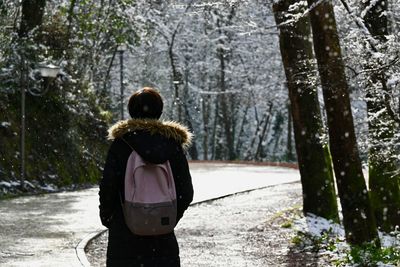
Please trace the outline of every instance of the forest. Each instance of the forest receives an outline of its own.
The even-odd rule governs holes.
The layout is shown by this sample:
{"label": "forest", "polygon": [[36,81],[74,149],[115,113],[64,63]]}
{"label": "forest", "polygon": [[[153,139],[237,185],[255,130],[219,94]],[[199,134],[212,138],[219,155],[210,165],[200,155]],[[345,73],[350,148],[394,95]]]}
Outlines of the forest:
{"label": "forest", "polygon": [[[169,1],[111,0],[83,1],[69,0],[0,0],[0,178],[0,197],[30,191],[53,191],[62,188],[74,188],[98,182],[108,147],[107,128],[119,119],[129,119],[126,104],[131,92],[149,85],[160,91],[166,101],[162,119],[179,121],[188,126],[196,137],[187,155],[192,160],[212,160],[298,163],[303,189],[303,210],[339,222],[337,194],[340,200],[347,242],[357,244],[373,241],[379,245],[376,228],[389,232],[394,230],[400,221],[400,0],[342,0],[206,1],[184,0]],[[55,78],[41,76],[37,67],[50,64],[61,68]],[[21,118],[25,125],[23,150],[21,140]],[[26,116],[21,115],[22,105]]]}

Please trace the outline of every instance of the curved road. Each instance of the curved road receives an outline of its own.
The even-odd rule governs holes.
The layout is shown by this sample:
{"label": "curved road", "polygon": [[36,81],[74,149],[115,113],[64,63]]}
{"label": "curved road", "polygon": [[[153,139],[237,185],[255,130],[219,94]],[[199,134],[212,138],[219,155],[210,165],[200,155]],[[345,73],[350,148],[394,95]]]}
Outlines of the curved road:
{"label": "curved road", "polygon": [[[33,196],[0,201],[0,266],[82,266],[76,255],[75,248],[80,241],[86,237],[103,229],[98,216],[98,187],[85,190]],[[191,171],[195,192],[194,202],[199,202],[239,192],[273,185],[299,181],[300,176],[297,170],[285,168],[237,164],[215,163],[190,163]]]}

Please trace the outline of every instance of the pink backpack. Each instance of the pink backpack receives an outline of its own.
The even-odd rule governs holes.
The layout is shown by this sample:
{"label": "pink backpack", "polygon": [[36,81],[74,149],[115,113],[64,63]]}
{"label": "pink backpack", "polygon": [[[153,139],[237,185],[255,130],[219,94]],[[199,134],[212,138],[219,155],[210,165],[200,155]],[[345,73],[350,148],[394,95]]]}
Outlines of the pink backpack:
{"label": "pink backpack", "polygon": [[176,224],[177,210],[177,205],[175,185],[172,172],[169,161],[162,164],[154,164],[145,162],[139,154],[131,147],[133,150],[128,159],[125,175],[125,200],[122,206],[126,224],[133,234],[144,236],[149,236],[166,234],[172,232]]}

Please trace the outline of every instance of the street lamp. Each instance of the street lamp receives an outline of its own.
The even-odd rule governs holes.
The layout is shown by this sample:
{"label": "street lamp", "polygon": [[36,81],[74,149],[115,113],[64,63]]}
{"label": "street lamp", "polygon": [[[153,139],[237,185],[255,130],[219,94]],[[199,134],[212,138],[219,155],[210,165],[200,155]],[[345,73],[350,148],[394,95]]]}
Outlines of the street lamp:
{"label": "street lamp", "polygon": [[[21,149],[21,165],[20,176],[21,188],[23,188],[25,179],[25,108],[26,102],[25,104],[26,90],[32,95],[36,96],[40,96],[44,94],[47,90],[50,83],[53,79],[57,77],[57,76],[60,71],[60,67],[50,64],[40,64],[36,70],[40,77],[45,79],[45,82],[47,82],[47,86],[42,90],[37,90],[33,91],[29,86],[29,83],[26,78],[25,68],[22,69],[21,78],[21,131],[20,135]],[[27,81],[27,83],[24,82]]]}
{"label": "street lamp", "polygon": [[52,64],[45,64],[41,63],[43,64],[39,64],[33,72],[34,76],[33,74],[35,80],[43,79],[44,84],[41,88],[28,86],[28,92],[32,95],[37,96],[41,96],[45,94],[49,88],[50,85],[52,81],[56,78],[60,71],[60,67],[57,66]]}
{"label": "street lamp", "polygon": [[40,64],[37,69],[37,72],[38,70],[41,76],[41,77],[46,78],[56,78],[60,71],[60,67],[52,64]]}
{"label": "street lamp", "polygon": [[127,46],[124,44],[122,44],[117,47],[117,52],[119,52],[120,60],[120,104],[121,120],[125,119],[124,118],[124,74],[123,57],[123,53],[127,50]]}

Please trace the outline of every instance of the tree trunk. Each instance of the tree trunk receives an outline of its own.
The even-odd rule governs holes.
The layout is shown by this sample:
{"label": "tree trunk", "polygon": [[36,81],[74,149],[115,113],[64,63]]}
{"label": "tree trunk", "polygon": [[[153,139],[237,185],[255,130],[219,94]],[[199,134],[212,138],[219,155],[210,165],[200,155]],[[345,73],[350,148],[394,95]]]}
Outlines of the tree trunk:
{"label": "tree trunk", "polygon": [[[269,104],[268,110],[268,114],[266,117],[266,119],[264,125],[262,129],[261,134],[258,135],[259,141],[256,150],[254,158],[256,161],[260,159],[262,155],[262,149],[263,145],[262,144],[264,140],[266,137],[267,129],[270,124],[270,120],[272,112],[273,104],[271,101]],[[261,128],[261,125],[260,126]]]}
{"label": "tree trunk", "polygon": [[348,89],[341,52],[333,7],[330,2],[320,2],[316,6],[317,0],[308,0],[309,7],[315,6],[310,13],[314,44],[314,48],[317,60],[325,104],[326,111],[329,130],[329,139],[337,185],[341,203],[343,216],[343,222],[346,234],[346,240],[351,244],[361,245],[366,242],[375,241],[379,246],[379,239],[368,193],[362,171],[361,163],[358,152]]}
{"label": "tree trunk", "polygon": [[[193,107],[193,105],[192,100],[188,94],[189,88],[189,73],[187,67],[185,70],[185,85],[183,93],[183,98],[182,102],[185,114],[185,122],[187,126],[191,132],[194,132],[194,129],[192,121],[194,121],[193,116],[192,118],[192,113],[190,112],[188,106]],[[189,149],[188,152],[192,160],[198,160],[197,142],[193,141],[192,144]]]}
{"label": "tree trunk", "polygon": [[293,151],[292,140],[292,120],[291,109],[290,104],[287,105],[288,109],[288,113],[287,128],[287,144],[286,155],[286,159],[289,163],[290,162],[294,161]]}
{"label": "tree trunk", "polygon": [[232,160],[236,158],[234,148],[234,139],[232,131],[232,127],[230,111],[228,109],[228,104],[230,97],[226,94],[225,73],[225,58],[223,50],[219,49],[218,55],[220,62],[220,89],[222,93],[220,96],[220,103],[222,115],[222,119],[227,147],[228,151],[228,160]]}
{"label": "tree trunk", "polygon": [[276,155],[282,135],[284,120],[284,116],[283,118],[282,112],[278,111],[275,117],[273,128],[273,135],[270,142],[271,144],[274,143],[273,148],[271,151],[271,155],[274,160],[279,160],[279,156]]}
{"label": "tree trunk", "polygon": [[247,116],[248,111],[250,107],[250,102],[247,103],[243,116],[240,126],[239,132],[237,137],[236,148],[235,146],[236,155],[240,155],[241,154],[240,152],[243,144],[242,137],[242,136],[244,132],[244,128],[247,123],[248,123]]}
{"label": "tree trunk", "polygon": [[311,35],[308,17],[304,17],[293,23],[289,24],[285,24],[289,6],[298,2],[298,0],[286,0],[276,3],[273,7],[277,24],[282,24],[280,27],[280,46],[289,92],[293,122],[294,135],[297,155],[303,191],[303,210],[304,214],[311,213],[329,219],[339,221],[334,183],[330,157],[326,156],[324,150],[328,148],[321,139],[323,132],[323,125],[316,87],[309,75],[316,72],[312,63],[313,59],[312,45],[310,41]]}
{"label": "tree trunk", "polygon": [[20,38],[24,37],[28,37],[32,30],[41,25],[46,4],[46,0],[23,0],[22,3],[22,10],[20,26],[18,34]]}
{"label": "tree trunk", "polygon": [[[369,136],[369,185],[371,192],[371,198],[375,216],[378,227],[387,232],[393,231],[396,225],[400,225],[400,176],[396,162],[396,152],[393,143],[395,134],[399,129],[389,112],[390,104],[386,96],[392,93],[387,90],[387,78],[383,70],[379,68],[381,65],[379,61],[369,60],[369,65],[365,66],[366,69],[373,69],[369,74],[367,88],[367,101]],[[367,1],[363,4],[366,11],[364,17],[365,24],[371,35],[383,46],[386,41],[386,35],[388,34],[387,9],[387,1],[382,0],[380,1]]]}
{"label": "tree trunk", "polygon": [[69,44],[71,39],[71,33],[73,18],[74,13],[74,9],[76,5],[76,1],[78,0],[71,0],[70,3],[68,10],[67,23],[67,32],[66,37],[67,37],[65,41]]}
{"label": "tree trunk", "polygon": [[255,158],[255,152],[254,155],[252,154],[253,148],[255,144],[257,139],[260,135],[261,128],[264,121],[268,119],[268,114],[269,116],[268,110],[266,110],[263,116],[260,121],[258,118],[257,112],[255,112],[256,116],[256,128],[252,139],[246,151],[245,156],[245,160],[254,160]]}
{"label": "tree trunk", "polygon": [[[226,70],[226,63],[224,47],[225,44],[222,37],[219,42],[221,47],[217,49],[217,54],[220,64],[220,68],[219,85],[221,94],[220,96],[220,103],[222,115],[222,120],[225,136],[228,153],[227,157],[229,160],[233,160],[236,158],[234,146],[234,137],[232,121],[232,110],[229,109],[229,102],[231,101],[231,97],[226,93],[226,78],[225,74]],[[220,21],[221,20],[217,19],[217,25],[219,34],[221,37],[224,33],[221,28]]]}
{"label": "tree trunk", "polygon": [[182,74],[177,70],[174,53],[173,51],[174,39],[172,39],[172,40],[169,44],[168,52],[170,65],[171,65],[171,72],[172,84],[174,91],[174,100],[175,104],[177,107],[177,113],[176,117],[178,121],[182,122],[182,101],[180,97],[180,93],[179,86],[183,83],[182,78]]}
{"label": "tree trunk", "polygon": [[212,147],[212,160],[221,160],[222,158],[222,154],[220,142],[221,137],[220,132],[218,128],[220,122],[219,107],[219,100],[215,98],[215,105],[213,126],[212,135],[212,143],[211,141]]}
{"label": "tree trunk", "polygon": [[209,148],[208,141],[209,143],[208,137],[209,139],[209,130],[210,104],[209,105],[210,97],[208,96],[202,98],[202,109],[203,129],[203,160],[208,160]]}

